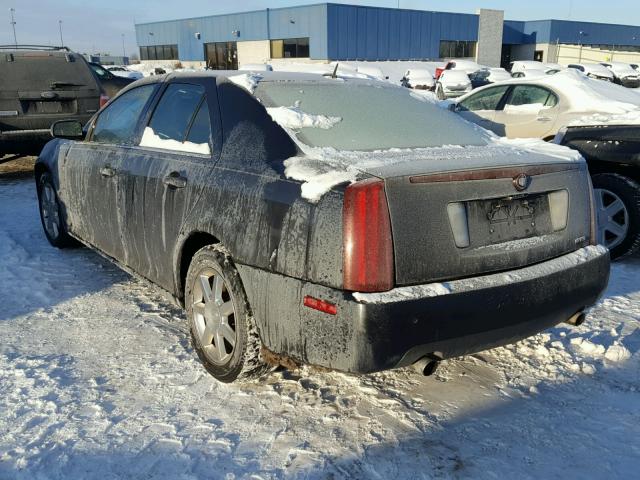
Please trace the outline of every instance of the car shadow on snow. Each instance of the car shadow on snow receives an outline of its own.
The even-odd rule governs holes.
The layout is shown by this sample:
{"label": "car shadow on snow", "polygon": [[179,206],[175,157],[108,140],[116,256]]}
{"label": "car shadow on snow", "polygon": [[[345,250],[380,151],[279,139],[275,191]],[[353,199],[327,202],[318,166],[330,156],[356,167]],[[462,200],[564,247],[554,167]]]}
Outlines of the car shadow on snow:
{"label": "car shadow on snow", "polygon": [[0,321],[10,320],[15,317],[41,311],[48,312],[53,307],[68,300],[90,293],[104,290],[116,283],[128,280],[129,276],[87,248],[56,249],[49,244],[41,226],[34,183],[30,172],[12,172],[0,174]]}

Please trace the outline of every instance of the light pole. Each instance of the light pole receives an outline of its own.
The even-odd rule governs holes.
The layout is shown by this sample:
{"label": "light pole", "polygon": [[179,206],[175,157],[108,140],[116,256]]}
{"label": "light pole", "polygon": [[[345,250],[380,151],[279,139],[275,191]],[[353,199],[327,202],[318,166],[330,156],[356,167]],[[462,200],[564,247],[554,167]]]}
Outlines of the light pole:
{"label": "light pole", "polygon": [[15,9],[14,8],[10,8],[11,20],[10,24],[12,25],[14,38],[14,43],[17,48],[17,46],[16,27],[16,22],[14,17],[15,11]]}
{"label": "light pole", "polygon": [[580,42],[579,55],[579,62],[577,63],[581,63],[582,59],[582,55],[583,43],[582,38],[587,35],[587,33],[583,31],[579,31]]}
{"label": "light pole", "polygon": [[61,47],[64,47],[63,35],[62,30],[62,20],[60,20],[58,21],[59,25],[59,29],[60,37]]}
{"label": "light pole", "polygon": [[125,35],[123,32],[121,35],[122,41],[123,57],[126,57],[125,44]]}

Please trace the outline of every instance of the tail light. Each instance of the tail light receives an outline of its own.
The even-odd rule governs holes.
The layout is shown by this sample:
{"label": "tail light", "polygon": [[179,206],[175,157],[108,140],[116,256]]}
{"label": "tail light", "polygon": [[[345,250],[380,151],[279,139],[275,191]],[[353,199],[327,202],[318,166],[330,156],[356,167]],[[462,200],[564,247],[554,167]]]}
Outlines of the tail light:
{"label": "tail light", "polygon": [[110,97],[104,94],[101,94],[99,103],[100,107],[101,108],[109,102],[110,98]]}
{"label": "tail light", "polygon": [[383,180],[373,179],[355,183],[347,187],[344,195],[343,216],[343,260],[344,270],[343,277],[345,290],[364,292],[378,292],[390,290],[394,283],[393,246],[389,213]]}

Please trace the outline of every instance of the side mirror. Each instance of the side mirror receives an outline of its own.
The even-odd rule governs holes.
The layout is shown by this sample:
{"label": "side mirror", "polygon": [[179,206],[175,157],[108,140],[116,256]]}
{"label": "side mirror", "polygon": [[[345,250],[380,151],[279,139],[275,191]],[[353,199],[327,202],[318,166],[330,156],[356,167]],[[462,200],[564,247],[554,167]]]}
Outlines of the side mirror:
{"label": "side mirror", "polygon": [[452,112],[457,112],[458,110],[458,105],[456,103],[452,103],[448,105],[448,110]]}
{"label": "side mirror", "polygon": [[61,120],[54,123],[51,127],[50,132],[52,137],[75,140],[82,140],[85,136],[82,123],[76,120]]}

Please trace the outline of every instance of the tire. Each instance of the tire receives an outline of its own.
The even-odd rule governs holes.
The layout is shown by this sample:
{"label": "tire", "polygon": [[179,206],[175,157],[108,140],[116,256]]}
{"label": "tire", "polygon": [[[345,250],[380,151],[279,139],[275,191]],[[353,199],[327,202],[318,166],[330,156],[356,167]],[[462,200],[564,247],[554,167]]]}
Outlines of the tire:
{"label": "tire", "polygon": [[605,245],[610,251],[612,259],[620,259],[630,255],[640,250],[640,185],[635,181],[620,174],[606,173],[592,176],[596,200],[596,209],[598,229],[598,242]]}
{"label": "tire", "polygon": [[230,383],[237,380],[248,380],[256,378],[267,372],[270,367],[263,362],[260,355],[262,345],[239,274],[225,249],[219,245],[212,245],[203,248],[196,252],[189,267],[185,284],[185,302],[192,344],[207,371],[218,380],[225,383]]}
{"label": "tire", "polygon": [[75,241],[68,235],[68,231],[58,196],[51,176],[49,172],[45,172],[38,178],[37,187],[38,201],[41,221],[46,238],[52,246],[59,248],[66,248],[76,245]]}

